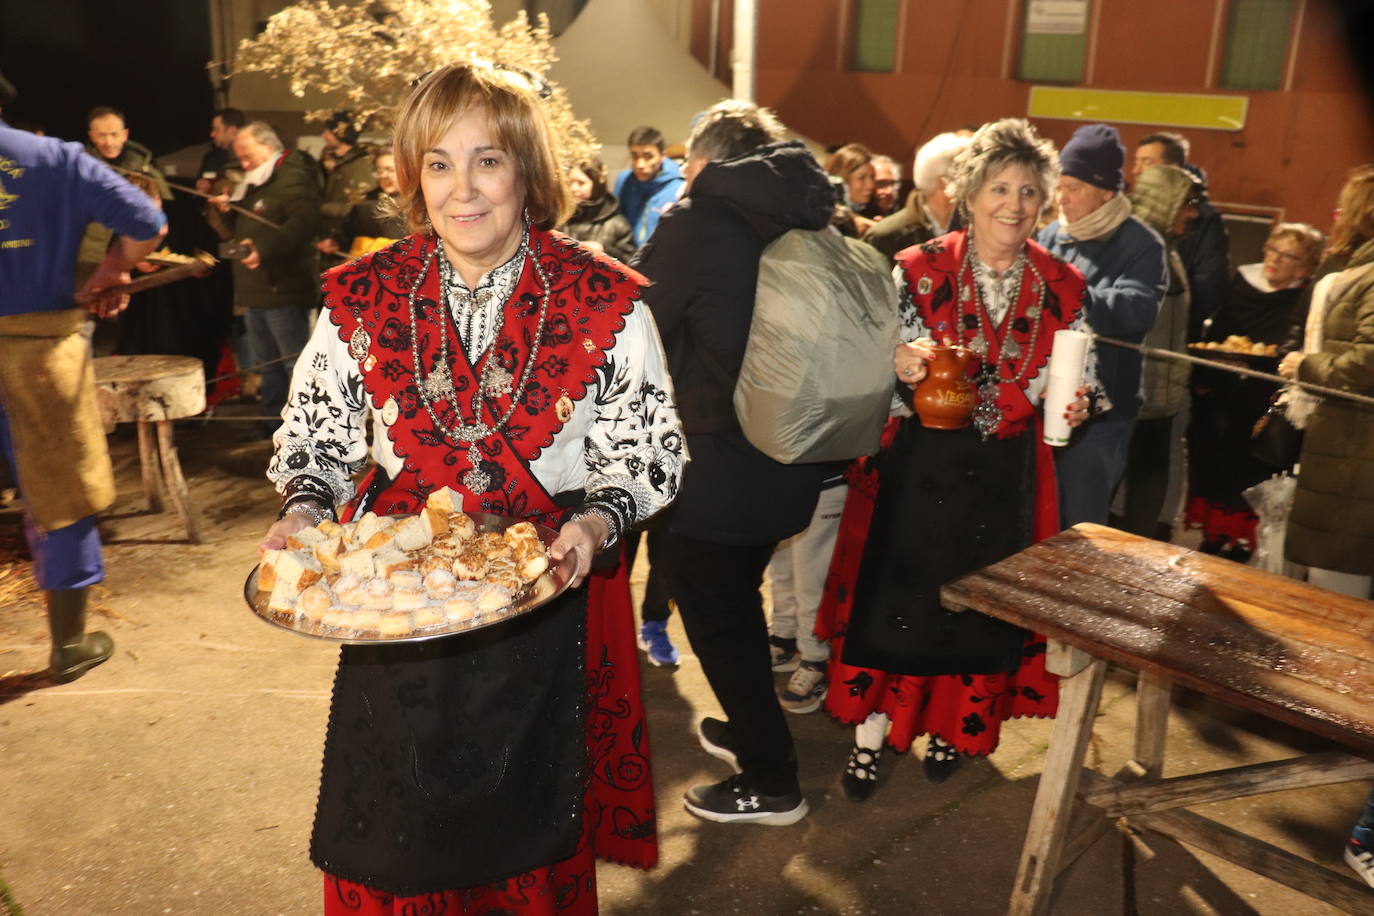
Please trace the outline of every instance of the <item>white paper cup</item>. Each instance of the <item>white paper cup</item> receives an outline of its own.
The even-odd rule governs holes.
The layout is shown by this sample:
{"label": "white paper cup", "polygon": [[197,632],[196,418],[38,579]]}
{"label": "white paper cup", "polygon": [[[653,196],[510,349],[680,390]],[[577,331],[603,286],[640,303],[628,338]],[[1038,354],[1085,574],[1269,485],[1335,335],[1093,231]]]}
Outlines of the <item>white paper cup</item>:
{"label": "white paper cup", "polygon": [[1043,442],[1052,446],[1067,446],[1072,431],[1065,416],[1068,408],[1076,399],[1076,392],[1081,386],[1081,378],[1051,374],[1045,390],[1043,402],[1044,413]]}

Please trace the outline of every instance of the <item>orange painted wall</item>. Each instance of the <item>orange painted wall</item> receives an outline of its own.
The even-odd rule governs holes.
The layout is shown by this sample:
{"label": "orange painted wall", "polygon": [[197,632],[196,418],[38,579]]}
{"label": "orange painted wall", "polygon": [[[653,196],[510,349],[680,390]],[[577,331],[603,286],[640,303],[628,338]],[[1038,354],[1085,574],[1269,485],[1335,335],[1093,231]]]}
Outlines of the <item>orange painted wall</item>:
{"label": "orange painted wall", "polygon": [[[759,0],[757,61],[759,102],[775,109],[787,125],[825,145],[858,140],[907,162],[923,141],[940,131],[1026,113],[1029,85],[1008,77],[1015,72],[1022,17],[1020,0],[904,0],[896,72],[887,75],[847,71],[850,0]],[[1351,70],[1333,11],[1321,0],[1297,0],[1303,10],[1291,90],[1245,93],[1251,102],[1245,129],[1234,132],[1188,130],[1193,159],[1208,170],[1214,200],[1286,208],[1286,216],[1327,228],[1337,192],[1350,168],[1374,157],[1374,113]],[[1226,0],[1153,0],[1149,4],[1095,0],[1086,87],[1145,91],[1229,93],[1209,86],[1208,72],[1218,5],[1224,14]],[[710,0],[696,0],[692,51],[705,61]],[[722,40],[719,69],[728,72],[732,2],[721,0]],[[1038,120],[1040,131],[1061,145],[1081,122]],[[1117,124],[1129,149],[1154,127]],[[1218,35],[1211,70],[1220,70],[1222,36]]]}

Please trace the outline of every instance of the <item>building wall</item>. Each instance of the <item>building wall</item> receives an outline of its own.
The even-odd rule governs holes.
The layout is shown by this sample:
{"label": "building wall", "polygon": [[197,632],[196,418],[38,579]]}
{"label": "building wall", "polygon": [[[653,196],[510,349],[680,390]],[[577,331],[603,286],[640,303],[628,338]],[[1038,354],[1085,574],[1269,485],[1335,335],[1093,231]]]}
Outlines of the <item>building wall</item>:
{"label": "building wall", "polygon": [[[1374,157],[1374,121],[1347,56],[1333,8],[1321,0],[1298,0],[1283,90],[1234,94],[1214,87],[1221,61],[1227,0],[1156,0],[1149,4],[1093,0],[1084,88],[1247,95],[1251,101],[1246,125],[1240,131],[1187,130],[1195,161],[1207,168],[1214,200],[1284,209],[1286,217],[1328,227],[1335,197],[1349,169]],[[1030,84],[1015,79],[1024,0],[901,0],[895,73],[861,73],[847,70],[852,0],[758,0],[758,101],[775,109],[788,126],[828,146],[856,140],[908,162],[918,145],[939,131],[1027,113]],[[695,0],[690,49],[705,64],[709,55],[709,21],[713,1],[720,4],[719,74],[728,77],[732,0]],[[1037,128],[1061,145],[1082,122],[1037,118]],[[1127,149],[1157,126],[1119,124]]]}

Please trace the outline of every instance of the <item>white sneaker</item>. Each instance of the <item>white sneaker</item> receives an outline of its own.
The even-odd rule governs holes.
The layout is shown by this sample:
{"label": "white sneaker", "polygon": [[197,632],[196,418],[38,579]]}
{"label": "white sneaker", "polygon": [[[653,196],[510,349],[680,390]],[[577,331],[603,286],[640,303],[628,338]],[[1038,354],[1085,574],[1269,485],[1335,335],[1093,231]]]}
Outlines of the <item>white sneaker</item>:
{"label": "white sneaker", "polygon": [[1374,888],[1374,850],[1356,842],[1353,839],[1345,845],[1344,857],[1347,864],[1370,886]]}
{"label": "white sneaker", "polygon": [[799,714],[807,714],[817,710],[827,695],[828,686],[826,682],[826,662],[803,661],[791,676],[786,686],[780,694],[780,703],[786,711]]}

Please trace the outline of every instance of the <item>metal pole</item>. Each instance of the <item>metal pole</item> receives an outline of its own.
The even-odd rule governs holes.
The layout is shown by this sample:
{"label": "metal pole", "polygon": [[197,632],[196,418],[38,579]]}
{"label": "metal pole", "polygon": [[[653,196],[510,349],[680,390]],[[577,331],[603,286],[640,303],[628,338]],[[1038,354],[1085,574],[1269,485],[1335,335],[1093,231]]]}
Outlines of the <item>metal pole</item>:
{"label": "metal pole", "polygon": [[[1098,342],[1137,351],[1147,356],[1189,363],[1225,372],[1275,383],[1279,385],[1293,385],[1321,395],[1343,399],[1374,407],[1374,398],[1345,390],[1282,377],[1278,375],[1197,357],[1193,355],[1136,344],[1093,333],[1092,337]],[[1216,351],[1219,358],[1224,359],[1226,355],[1225,351]]]}
{"label": "metal pole", "polygon": [[709,34],[709,58],[708,65],[711,76],[716,79],[718,73],[720,30],[720,8],[722,0],[711,0]]}
{"label": "metal pole", "polygon": [[733,98],[752,102],[756,100],[756,56],[757,0],[734,0],[734,45],[732,53],[733,81]]}

